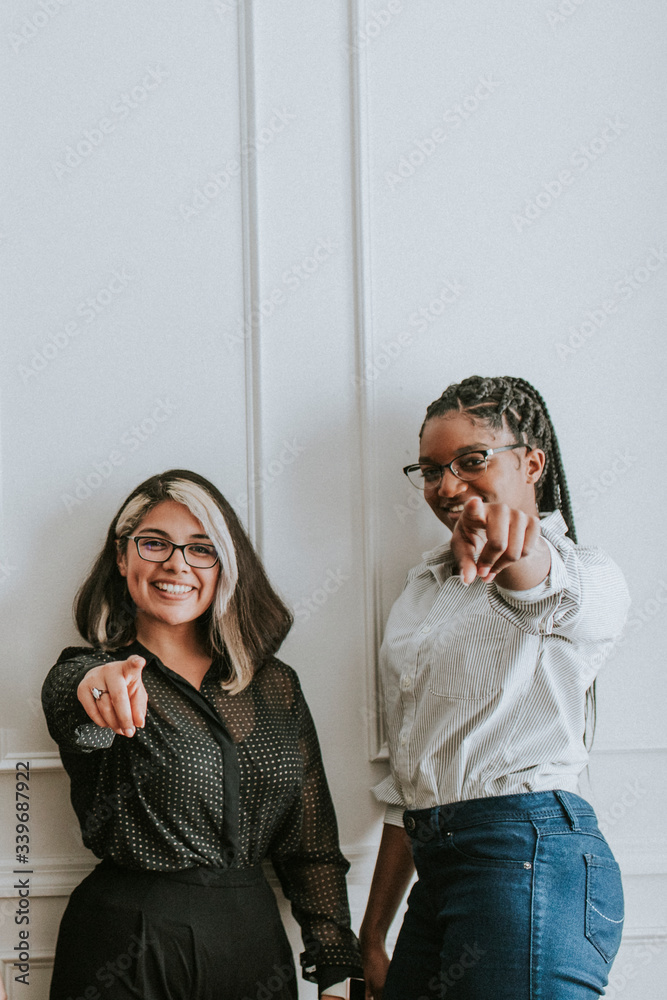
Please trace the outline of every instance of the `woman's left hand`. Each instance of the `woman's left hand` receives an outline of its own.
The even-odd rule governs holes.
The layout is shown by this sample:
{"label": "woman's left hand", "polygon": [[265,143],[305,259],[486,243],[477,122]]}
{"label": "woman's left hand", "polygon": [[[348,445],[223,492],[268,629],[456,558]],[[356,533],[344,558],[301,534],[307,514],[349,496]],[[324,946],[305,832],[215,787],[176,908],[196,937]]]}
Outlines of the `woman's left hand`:
{"label": "woman's left hand", "polygon": [[451,541],[451,549],[457,561],[463,583],[470,584],[478,576],[490,583],[504,569],[535,553],[544,552],[547,558],[546,569],[541,578],[547,576],[550,560],[548,550],[541,538],[540,519],[501,503],[484,503],[479,497],[474,497],[466,502],[454,528]]}

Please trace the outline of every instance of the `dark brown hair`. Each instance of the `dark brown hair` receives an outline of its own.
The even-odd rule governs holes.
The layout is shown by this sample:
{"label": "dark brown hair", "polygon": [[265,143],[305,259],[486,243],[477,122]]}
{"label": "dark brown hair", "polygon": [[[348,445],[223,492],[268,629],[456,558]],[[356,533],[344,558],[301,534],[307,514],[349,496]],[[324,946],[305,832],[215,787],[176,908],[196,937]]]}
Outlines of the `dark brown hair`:
{"label": "dark brown hair", "polygon": [[293,624],[293,615],[272,588],[262,564],[231,505],[210,481],[188,470],[172,469],[143,481],[123,502],[109,528],[105,544],[89,575],[76,596],[74,608],[76,624],[82,636],[93,645],[108,650],[116,650],[136,639],[135,608],[117,566],[117,554],[126,550],[127,538],[151,509],[163,501],[175,501],[184,505],[201,522],[216,548],[220,559],[220,575],[214,600],[201,620],[211,654],[227,652],[231,665],[231,676],[224,686],[234,693],[242,690],[265,659],[277,651]]}

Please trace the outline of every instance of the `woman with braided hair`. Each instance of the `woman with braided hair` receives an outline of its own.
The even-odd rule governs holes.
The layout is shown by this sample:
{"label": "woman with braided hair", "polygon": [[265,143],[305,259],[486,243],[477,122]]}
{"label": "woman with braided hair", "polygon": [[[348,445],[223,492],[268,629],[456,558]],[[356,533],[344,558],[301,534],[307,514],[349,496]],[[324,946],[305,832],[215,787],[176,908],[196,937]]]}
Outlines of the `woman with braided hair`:
{"label": "woman with braided hair", "polygon": [[[391,773],[374,791],[387,807],[380,849],[361,935],[367,1000],[590,1000],[601,995],[620,942],[623,920],[623,896],[619,870],[589,804],[578,795],[578,778],[587,763],[586,726],[597,668],[622,630],[630,599],[621,572],[601,550],[577,545],[571,504],[557,439],[544,399],[526,380],[511,377],[472,377],[450,387],[429,407],[421,430],[419,462],[403,469],[437,517],[451,532],[451,541],[428,553],[412,571],[390,614],[380,657]],[[391,963],[385,951],[385,937],[416,866],[417,876]]]}

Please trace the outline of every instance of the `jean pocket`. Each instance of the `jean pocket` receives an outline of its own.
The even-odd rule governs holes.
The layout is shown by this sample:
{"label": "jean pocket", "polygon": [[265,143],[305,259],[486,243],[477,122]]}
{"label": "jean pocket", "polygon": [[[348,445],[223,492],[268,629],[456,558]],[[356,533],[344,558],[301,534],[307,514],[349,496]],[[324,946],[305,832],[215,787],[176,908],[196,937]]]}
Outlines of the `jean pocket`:
{"label": "jean pocket", "polygon": [[624,918],[624,901],[620,869],[615,860],[585,853],[586,871],[586,905],[585,934],[588,939],[609,964],[616,954],[620,945]]}
{"label": "jean pocket", "polygon": [[532,860],[534,856],[535,836],[532,825],[528,824],[524,830],[520,824],[490,823],[467,828],[457,829],[447,835],[447,841],[455,853],[477,866],[522,869],[526,871],[532,869]]}

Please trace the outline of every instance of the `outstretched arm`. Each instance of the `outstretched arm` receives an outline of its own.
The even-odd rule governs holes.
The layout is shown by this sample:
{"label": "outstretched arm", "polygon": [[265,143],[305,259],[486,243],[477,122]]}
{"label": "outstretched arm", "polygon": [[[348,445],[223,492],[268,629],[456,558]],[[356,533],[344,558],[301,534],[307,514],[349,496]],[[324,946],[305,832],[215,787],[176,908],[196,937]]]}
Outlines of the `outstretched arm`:
{"label": "outstretched arm", "polygon": [[406,892],[414,871],[414,866],[409,838],[402,827],[385,823],[370,891],[369,899],[360,932],[360,939],[366,986],[366,1000],[381,1000],[389,962],[385,947],[386,935]]}

